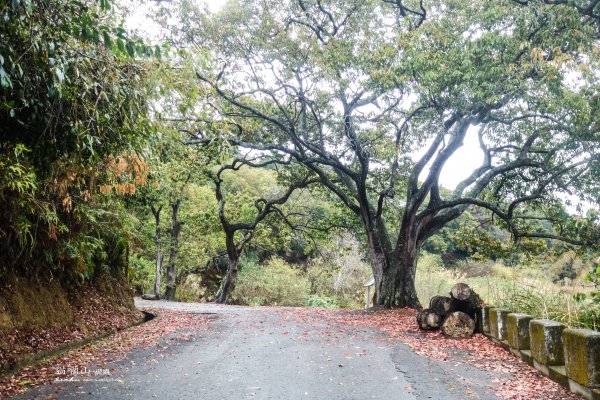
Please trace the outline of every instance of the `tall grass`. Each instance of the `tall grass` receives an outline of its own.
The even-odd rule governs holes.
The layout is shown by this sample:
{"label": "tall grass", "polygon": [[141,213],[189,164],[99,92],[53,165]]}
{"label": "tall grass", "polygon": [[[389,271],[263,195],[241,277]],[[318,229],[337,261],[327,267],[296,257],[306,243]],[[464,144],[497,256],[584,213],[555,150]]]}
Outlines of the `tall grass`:
{"label": "tall grass", "polygon": [[496,264],[489,266],[489,271],[485,276],[471,277],[465,275],[464,271],[450,270],[443,268],[441,261],[437,256],[426,254],[419,261],[416,279],[417,292],[421,301],[425,305],[434,295],[448,295],[452,285],[458,282],[465,282],[478,293],[486,304],[509,309],[515,312],[521,312],[529,314],[537,318],[551,319],[563,323],[569,327],[596,329],[600,328],[600,308],[587,297],[574,295],[573,290],[566,290],[555,284],[540,270],[529,270],[505,267],[501,264]]}

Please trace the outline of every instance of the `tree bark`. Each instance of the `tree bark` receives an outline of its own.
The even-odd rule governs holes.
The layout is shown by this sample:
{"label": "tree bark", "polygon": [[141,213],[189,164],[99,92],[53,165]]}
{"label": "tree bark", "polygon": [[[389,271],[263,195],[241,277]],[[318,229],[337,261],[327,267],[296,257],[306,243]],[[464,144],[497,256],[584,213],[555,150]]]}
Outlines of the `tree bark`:
{"label": "tree bark", "polygon": [[369,258],[374,280],[375,280],[375,291],[373,305],[380,304],[378,299],[382,291],[382,287],[384,272],[387,268],[388,262],[388,258],[385,251],[377,244],[376,234],[373,232],[367,232],[368,246]]}
{"label": "tree bark", "polygon": [[167,266],[167,276],[165,296],[165,300],[175,300],[177,282],[176,259],[177,261],[179,246],[179,238],[182,226],[182,223],[178,219],[178,214],[180,207],[181,201],[177,200],[171,204],[171,228],[169,256],[169,260]]}
{"label": "tree bark", "polygon": [[162,206],[156,208],[153,206],[151,206],[151,210],[154,216],[155,220],[156,228],[155,232],[156,250],[156,275],[154,287],[154,295],[160,296],[161,281],[162,269],[162,263],[163,259],[161,249],[161,239],[160,216]]}
{"label": "tree bark", "polygon": [[235,231],[230,229],[226,231],[226,245],[228,256],[228,264],[227,271],[222,281],[214,302],[221,304],[225,304],[235,287],[237,280],[239,269],[240,252],[235,242]]}
{"label": "tree bark", "polygon": [[420,309],[421,305],[418,299],[415,284],[416,266],[418,255],[418,249],[414,246],[403,246],[394,251],[388,258],[388,263],[383,273],[383,277],[379,294],[378,292],[377,304],[387,307],[408,307]]}
{"label": "tree bark", "polygon": [[228,262],[228,268],[226,274],[223,279],[220,286],[219,290],[216,296],[215,302],[219,304],[225,304],[233,291],[235,287],[237,280],[239,269],[239,257],[229,257]]}

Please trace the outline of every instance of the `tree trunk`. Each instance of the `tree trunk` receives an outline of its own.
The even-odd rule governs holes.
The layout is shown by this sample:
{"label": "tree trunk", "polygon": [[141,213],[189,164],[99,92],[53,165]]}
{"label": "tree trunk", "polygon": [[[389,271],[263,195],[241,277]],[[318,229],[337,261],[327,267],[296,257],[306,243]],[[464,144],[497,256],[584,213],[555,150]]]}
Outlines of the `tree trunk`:
{"label": "tree trunk", "polygon": [[228,262],[227,271],[221,282],[221,284],[216,296],[215,302],[221,304],[225,304],[235,287],[237,280],[239,269],[240,250],[235,243],[235,230],[228,230],[225,232],[226,236],[226,245],[228,256]]}
{"label": "tree trunk", "polygon": [[225,304],[233,291],[235,287],[237,280],[239,269],[239,257],[229,257],[228,264],[227,272],[222,281],[218,292],[216,296],[215,302],[221,304]]}
{"label": "tree trunk", "polygon": [[372,272],[375,283],[374,287],[375,289],[373,305],[380,304],[377,300],[382,290],[383,274],[387,264],[387,258],[384,252],[376,243],[375,232],[368,232],[367,236],[368,240],[368,248]]}
{"label": "tree trunk", "polygon": [[156,275],[154,287],[154,295],[160,296],[161,281],[162,269],[162,263],[163,259],[161,251],[161,238],[160,217],[160,213],[162,209],[162,206],[156,208],[153,206],[150,207],[155,218],[156,228],[155,234],[156,248]]}
{"label": "tree trunk", "polygon": [[367,212],[368,208],[365,206],[361,216],[367,235],[368,249],[371,267],[375,284],[375,289],[373,305],[384,305],[381,301],[382,295],[385,291],[384,285],[385,277],[384,275],[393,261],[393,250],[389,234],[384,223],[381,219],[375,221],[371,214]]}
{"label": "tree trunk", "polygon": [[182,223],[177,220],[181,201],[178,200],[171,204],[171,231],[170,240],[169,259],[167,269],[165,299],[170,300],[175,300],[176,288],[177,283],[176,260],[177,260],[179,247],[178,242],[182,225]]}
{"label": "tree trunk", "polygon": [[422,308],[418,299],[415,284],[416,264],[418,256],[418,251],[415,247],[414,249],[407,248],[394,252],[393,256],[389,257],[389,263],[383,273],[383,278],[379,295],[377,300],[377,304],[387,307],[401,307]]}

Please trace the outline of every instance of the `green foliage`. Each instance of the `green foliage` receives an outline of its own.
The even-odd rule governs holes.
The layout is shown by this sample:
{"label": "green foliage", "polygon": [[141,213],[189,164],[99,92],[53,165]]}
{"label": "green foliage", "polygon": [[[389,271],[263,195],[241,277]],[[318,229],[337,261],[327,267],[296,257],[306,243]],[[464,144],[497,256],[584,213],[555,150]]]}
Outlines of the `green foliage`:
{"label": "green foliage", "polygon": [[339,306],[338,301],[336,297],[332,297],[315,295],[310,295],[306,301],[306,306],[310,307],[321,308],[338,308]]}
{"label": "green foliage", "polygon": [[304,277],[299,269],[295,268],[279,258],[273,258],[264,265],[260,265],[254,262],[246,262],[242,264],[242,269],[239,275],[235,289],[231,296],[232,301],[239,304],[254,305],[304,306],[308,299],[310,286],[308,280]]}
{"label": "green foliage", "polygon": [[152,261],[138,254],[134,253],[130,256],[129,265],[129,281],[134,289],[135,293],[139,294],[150,293],[152,288],[155,277],[155,263]]}
{"label": "green foliage", "polygon": [[[139,40],[130,38],[123,29],[116,24],[111,4],[109,0],[95,1],[53,0],[41,2],[26,0],[0,1],[0,123],[0,268],[12,268],[30,272],[46,266],[58,272],[60,278],[81,280],[90,278],[96,266],[111,265],[115,273],[120,272],[130,234],[127,224],[127,213],[109,197],[98,194],[99,188],[108,177],[108,158],[130,151],[140,144],[151,129],[147,117],[146,63],[132,58],[134,54],[148,53]],[[128,54],[117,50],[120,41]]]}
{"label": "green foliage", "polygon": [[363,258],[363,250],[359,241],[351,234],[347,232],[330,238],[332,239],[320,249],[320,256],[313,259],[309,264],[306,274],[311,286],[311,294],[320,297],[335,299],[338,306],[345,308],[360,308],[364,306],[366,289],[362,286],[371,279],[372,275],[370,267]]}

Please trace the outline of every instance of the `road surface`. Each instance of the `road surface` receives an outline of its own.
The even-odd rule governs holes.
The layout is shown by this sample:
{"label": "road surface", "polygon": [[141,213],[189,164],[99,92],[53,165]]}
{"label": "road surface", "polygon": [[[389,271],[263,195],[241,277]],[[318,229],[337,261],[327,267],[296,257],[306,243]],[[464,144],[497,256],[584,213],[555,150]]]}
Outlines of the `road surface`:
{"label": "road surface", "polygon": [[343,325],[318,316],[311,316],[311,310],[263,307],[246,307],[136,300],[137,306],[179,310],[206,314],[212,320],[208,327],[189,333],[186,338],[160,352],[156,348],[144,349],[130,353],[126,360],[110,366],[111,372],[107,379],[90,379],[84,382],[61,382],[61,391],[55,392],[53,385],[42,386],[31,391],[21,398],[148,399],[197,399],[204,400],[263,399],[291,400],[316,399],[392,399],[396,400],[421,399],[451,400],[476,399],[497,399],[484,372],[468,366],[436,361],[415,354],[405,345],[393,340],[388,340],[374,328]]}

